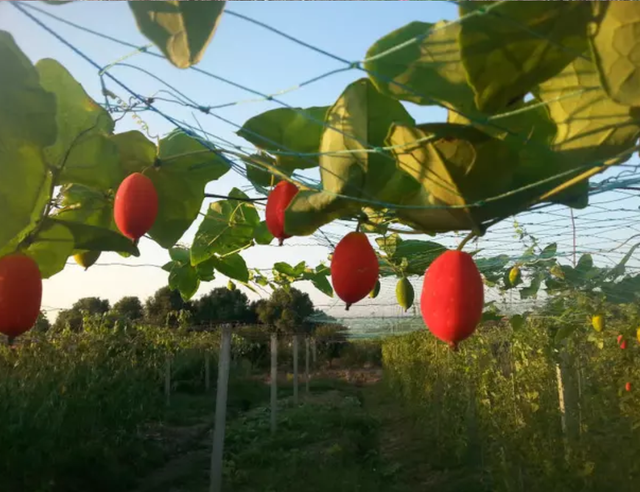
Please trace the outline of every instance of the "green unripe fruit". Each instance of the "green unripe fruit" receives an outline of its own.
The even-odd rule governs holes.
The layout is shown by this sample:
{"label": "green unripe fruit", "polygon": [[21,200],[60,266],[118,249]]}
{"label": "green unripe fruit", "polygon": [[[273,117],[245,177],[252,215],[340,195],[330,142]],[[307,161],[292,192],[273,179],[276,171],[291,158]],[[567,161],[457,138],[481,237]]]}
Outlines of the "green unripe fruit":
{"label": "green unripe fruit", "polygon": [[228,290],[233,291],[237,288],[236,287],[235,283],[230,280],[229,281],[227,286]]}
{"label": "green unripe fruit", "polygon": [[81,266],[86,270],[94,264],[95,264],[99,257],[100,257],[101,253],[100,251],[84,251],[86,252],[79,253],[74,255],[74,258],[77,264]]}
{"label": "green unripe fruit", "polygon": [[372,298],[372,299],[377,297],[379,293],[380,289],[380,281],[378,280],[375,285],[372,291],[370,292],[369,297]]}
{"label": "green unripe fruit", "polygon": [[413,305],[414,297],[414,290],[411,284],[405,276],[398,281],[396,288],[396,292],[397,300],[400,306],[406,311]]}

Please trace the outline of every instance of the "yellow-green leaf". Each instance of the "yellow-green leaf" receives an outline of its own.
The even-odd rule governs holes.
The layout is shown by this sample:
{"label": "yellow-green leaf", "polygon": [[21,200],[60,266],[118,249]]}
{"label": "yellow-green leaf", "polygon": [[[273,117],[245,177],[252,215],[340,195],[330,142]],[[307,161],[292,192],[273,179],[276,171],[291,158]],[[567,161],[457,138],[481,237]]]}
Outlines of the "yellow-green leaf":
{"label": "yellow-green leaf", "polygon": [[186,68],[199,62],[217,27],[226,2],[220,1],[129,1],[129,5],[134,14],[138,27],[142,33],[158,47],[172,64],[179,68]]}
{"label": "yellow-green leaf", "polygon": [[23,252],[35,260],[39,267],[43,278],[48,278],[63,270],[67,260],[73,253],[74,249],[74,239],[72,234],[68,228],[60,222],[50,220],[45,222],[33,239],[33,242]]}
{"label": "yellow-green leaf", "polygon": [[[465,112],[475,111],[474,94],[467,82],[458,44],[460,24],[441,21],[435,24],[420,22],[413,22],[383,37],[369,48],[364,66],[377,89],[385,95],[423,105],[432,105],[436,104],[456,108]],[[410,43],[385,55],[383,53],[421,36],[419,41]]]}
{"label": "yellow-green leaf", "polygon": [[597,66],[602,86],[610,98],[620,104],[636,107],[640,106],[640,38],[637,34],[638,24],[640,20],[640,3],[623,1],[615,2],[604,2],[600,1],[592,3],[598,22],[590,23],[590,41],[595,62]]}
{"label": "yellow-green leaf", "polygon": [[[476,105],[481,111],[492,113],[504,108],[521,99],[538,84],[557,74],[569,63],[586,49],[586,27],[591,15],[589,2],[500,2],[488,7],[485,12],[469,17],[462,21],[459,39],[462,62],[474,91]],[[477,2],[459,2],[461,16],[478,8]]]}

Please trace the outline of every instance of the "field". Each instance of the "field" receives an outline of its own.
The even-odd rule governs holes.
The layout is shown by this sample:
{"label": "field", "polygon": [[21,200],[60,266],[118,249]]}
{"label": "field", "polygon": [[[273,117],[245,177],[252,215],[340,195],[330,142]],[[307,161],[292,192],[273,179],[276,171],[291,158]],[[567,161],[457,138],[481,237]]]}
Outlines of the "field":
{"label": "field", "polygon": [[[457,352],[453,352],[426,331],[369,342],[344,342],[339,358],[330,363],[321,350],[313,368],[309,394],[301,378],[299,405],[292,400],[291,352],[285,339],[280,347],[278,427],[274,436],[270,433],[269,384],[265,363],[236,353],[231,367],[223,478],[225,490],[289,492],[303,487],[314,492],[369,490],[378,491],[450,490],[483,491],[637,490],[640,478],[640,415],[636,391],[624,392],[624,382],[640,375],[632,360],[635,344],[622,353],[613,336],[602,335],[603,349],[579,331],[567,340],[563,358],[553,351],[545,324],[530,320],[525,330],[487,324]],[[217,333],[186,333],[153,328],[140,328],[123,332],[96,329],[80,334],[68,333],[32,336],[16,346],[1,348],[0,460],[3,491],[65,492],[126,490],[133,492],[196,492],[208,490],[216,374]],[[166,361],[171,360],[170,401],[165,393]],[[210,355],[210,388],[206,388],[204,357]],[[244,347],[238,335],[233,346]]]}

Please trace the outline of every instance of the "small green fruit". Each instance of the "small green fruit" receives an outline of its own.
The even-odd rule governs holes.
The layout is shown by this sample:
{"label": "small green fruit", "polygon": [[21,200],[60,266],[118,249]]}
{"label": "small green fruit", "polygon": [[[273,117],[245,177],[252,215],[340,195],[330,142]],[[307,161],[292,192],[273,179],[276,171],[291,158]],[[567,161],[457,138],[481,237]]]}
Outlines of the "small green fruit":
{"label": "small green fruit", "polygon": [[398,281],[396,288],[396,292],[397,300],[400,306],[406,311],[412,306],[414,299],[414,290],[411,284],[405,276]]}
{"label": "small green fruit", "polygon": [[604,329],[605,325],[604,318],[602,315],[598,314],[592,317],[592,325],[594,329],[598,332],[602,332]]}
{"label": "small green fruit", "polygon": [[95,264],[99,257],[100,257],[101,253],[100,251],[86,251],[84,252],[75,254],[74,257],[75,261],[86,270],[94,264]]}
{"label": "small green fruit", "polygon": [[375,285],[372,291],[370,292],[369,297],[373,299],[377,297],[379,293],[380,289],[380,282],[381,281],[377,280]]}
{"label": "small green fruit", "polygon": [[233,291],[237,288],[236,287],[235,283],[230,280],[229,281],[227,286],[228,290]]}

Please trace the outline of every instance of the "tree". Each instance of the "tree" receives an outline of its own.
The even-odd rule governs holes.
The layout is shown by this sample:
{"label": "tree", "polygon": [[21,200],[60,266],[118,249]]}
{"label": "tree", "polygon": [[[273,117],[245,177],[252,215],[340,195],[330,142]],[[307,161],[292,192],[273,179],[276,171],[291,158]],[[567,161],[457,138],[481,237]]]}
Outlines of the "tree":
{"label": "tree", "polygon": [[139,322],[144,316],[144,310],[141,302],[139,298],[135,296],[127,296],[122,298],[114,304],[110,314],[114,322],[124,323],[125,325],[129,325],[135,322]]}
{"label": "tree", "polygon": [[307,319],[314,311],[313,304],[308,295],[295,288],[284,289],[280,288],[274,291],[268,301],[258,306],[257,311],[259,319],[262,323],[269,325],[279,333],[292,333],[309,332],[311,327]]}
{"label": "tree", "polygon": [[110,304],[108,300],[95,297],[82,298],[75,302],[71,308],[60,312],[53,326],[54,330],[61,330],[67,328],[73,331],[81,331],[83,327],[83,323],[85,316],[102,316],[109,312]]}
{"label": "tree", "polygon": [[177,327],[179,324],[181,311],[192,312],[193,308],[191,303],[183,300],[180,294],[177,290],[171,290],[167,285],[157,290],[152,297],[148,298],[145,303],[144,316],[146,322],[153,325],[160,326],[164,326]]}
{"label": "tree", "polygon": [[195,302],[194,309],[195,322],[199,324],[215,324],[223,322],[233,322],[252,323],[252,315],[249,309],[248,300],[247,296],[238,289],[230,290],[225,287],[215,288]]}
{"label": "tree", "polygon": [[33,328],[33,332],[45,333],[51,328],[51,324],[46,313],[42,310],[39,315]]}

